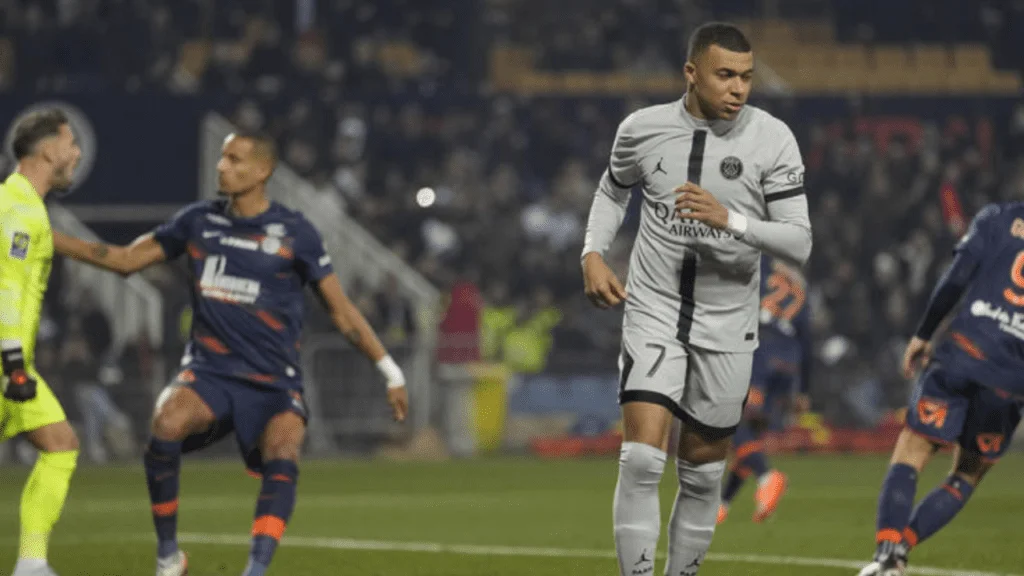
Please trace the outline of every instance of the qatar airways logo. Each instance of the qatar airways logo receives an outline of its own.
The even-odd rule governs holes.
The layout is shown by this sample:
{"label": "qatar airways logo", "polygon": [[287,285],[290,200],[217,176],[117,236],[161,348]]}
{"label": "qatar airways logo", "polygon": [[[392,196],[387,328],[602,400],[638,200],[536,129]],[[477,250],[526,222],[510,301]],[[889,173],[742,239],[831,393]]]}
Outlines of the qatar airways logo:
{"label": "qatar airways logo", "polygon": [[674,207],[662,202],[647,202],[652,210],[654,217],[666,227],[669,234],[676,237],[687,238],[730,239],[734,238],[730,232],[713,228],[699,221],[687,218],[676,211]]}
{"label": "qatar airways logo", "polygon": [[261,287],[260,282],[245,278],[229,275],[225,273],[227,258],[223,256],[208,256],[205,261],[199,284],[201,295],[206,298],[223,302],[239,304],[254,304],[259,297]]}

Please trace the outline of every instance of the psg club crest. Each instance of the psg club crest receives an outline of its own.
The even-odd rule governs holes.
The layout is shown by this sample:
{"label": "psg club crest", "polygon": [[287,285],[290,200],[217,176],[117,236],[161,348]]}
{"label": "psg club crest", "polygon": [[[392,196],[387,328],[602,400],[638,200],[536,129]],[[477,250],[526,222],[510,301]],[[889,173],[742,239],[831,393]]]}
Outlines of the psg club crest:
{"label": "psg club crest", "polygon": [[722,160],[720,167],[721,175],[728,180],[734,180],[740,177],[743,172],[743,165],[740,159],[734,156],[729,156]]}

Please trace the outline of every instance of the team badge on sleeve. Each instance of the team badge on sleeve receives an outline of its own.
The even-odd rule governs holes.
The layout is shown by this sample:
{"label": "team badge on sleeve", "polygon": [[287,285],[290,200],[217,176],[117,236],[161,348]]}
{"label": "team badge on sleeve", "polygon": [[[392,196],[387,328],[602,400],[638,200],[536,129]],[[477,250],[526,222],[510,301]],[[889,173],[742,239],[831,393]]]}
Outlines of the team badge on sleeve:
{"label": "team badge on sleeve", "polygon": [[30,236],[28,233],[18,231],[13,233],[11,241],[10,256],[17,259],[23,260],[27,257],[30,244]]}

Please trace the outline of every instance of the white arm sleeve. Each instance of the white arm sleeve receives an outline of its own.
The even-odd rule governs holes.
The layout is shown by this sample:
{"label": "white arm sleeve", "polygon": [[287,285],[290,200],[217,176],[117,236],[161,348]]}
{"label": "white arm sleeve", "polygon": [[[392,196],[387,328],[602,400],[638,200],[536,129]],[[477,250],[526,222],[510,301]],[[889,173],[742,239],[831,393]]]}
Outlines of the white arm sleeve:
{"label": "white arm sleeve", "polygon": [[635,139],[630,133],[630,121],[632,117],[627,117],[619,126],[611,152],[609,166],[603,174],[596,192],[589,216],[581,258],[592,252],[597,252],[603,257],[610,246],[623,222],[630,197],[631,189],[639,183],[640,175],[636,160],[637,152]]}
{"label": "white arm sleeve", "polygon": [[796,140],[790,129],[779,121],[780,132],[775,140],[779,145],[779,151],[776,159],[762,179],[768,218],[767,222],[730,212],[729,229],[738,239],[771,255],[802,265],[809,259],[812,246],[812,234],[808,211],[808,203],[803,186],[804,178],[804,167]]}

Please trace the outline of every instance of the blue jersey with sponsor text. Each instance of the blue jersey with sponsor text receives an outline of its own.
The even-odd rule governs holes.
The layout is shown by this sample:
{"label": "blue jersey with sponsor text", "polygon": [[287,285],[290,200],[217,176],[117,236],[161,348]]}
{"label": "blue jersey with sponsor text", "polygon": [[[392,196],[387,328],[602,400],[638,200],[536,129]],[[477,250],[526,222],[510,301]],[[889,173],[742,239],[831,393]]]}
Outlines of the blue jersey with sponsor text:
{"label": "blue jersey with sponsor text", "polygon": [[758,354],[780,371],[798,373],[811,352],[807,348],[810,336],[810,314],[807,299],[806,281],[800,271],[774,257],[763,255],[761,265],[760,343]]}
{"label": "blue jersey with sponsor text", "polygon": [[318,232],[303,215],[274,202],[266,212],[252,218],[238,218],[229,214],[227,200],[192,203],[156,229],[153,237],[162,246],[168,261],[187,254],[191,282],[193,313],[191,335],[182,362],[183,368],[238,378],[255,384],[290,389],[302,389],[299,351],[304,311],[303,290],[306,285],[320,280],[332,272],[332,265]]}
{"label": "blue jersey with sponsor text", "polygon": [[986,206],[976,217],[955,250],[966,252],[977,264],[959,310],[949,327],[948,336],[938,347],[936,358],[946,369],[966,379],[1018,396],[1024,396],[1024,202]]}

